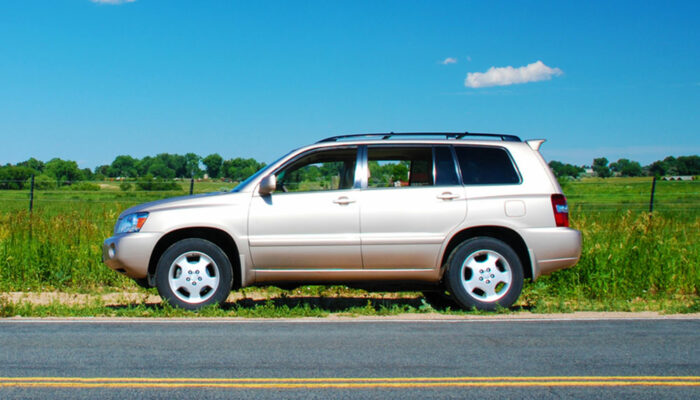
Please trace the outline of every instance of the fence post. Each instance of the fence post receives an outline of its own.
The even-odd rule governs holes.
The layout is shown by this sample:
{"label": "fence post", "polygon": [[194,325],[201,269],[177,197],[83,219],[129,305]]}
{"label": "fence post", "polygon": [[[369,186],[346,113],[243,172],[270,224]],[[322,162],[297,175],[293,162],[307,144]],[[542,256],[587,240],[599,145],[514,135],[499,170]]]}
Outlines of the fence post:
{"label": "fence post", "polygon": [[29,212],[32,213],[33,209],[34,188],[35,182],[35,176],[33,175],[31,176],[30,187],[30,193],[29,208]]}
{"label": "fence post", "polygon": [[192,195],[193,193],[194,179],[192,176],[190,183],[190,190],[189,194]]}
{"label": "fence post", "polygon": [[656,180],[656,176],[654,176],[652,182],[651,192],[649,208],[649,213],[652,213],[653,211],[654,196],[655,192]]}

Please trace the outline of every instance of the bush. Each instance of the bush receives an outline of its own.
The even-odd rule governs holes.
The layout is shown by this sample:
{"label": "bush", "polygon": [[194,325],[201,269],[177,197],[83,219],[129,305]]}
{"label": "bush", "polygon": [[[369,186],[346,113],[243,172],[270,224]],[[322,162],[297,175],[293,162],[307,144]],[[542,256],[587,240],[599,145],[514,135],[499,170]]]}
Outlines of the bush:
{"label": "bush", "polygon": [[72,184],[70,187],[71,190],[78,191],[98,191],[102,188],[97,184],[92,183],[88,182],[77,182],[79,183]]}
{"label": "bush", "polygon": [[[52,178],[44,174],[42,174],[35,177],[34,190],[49,190],[57,188],[57,182]],[[26,183],[26,187],[29,188],[30,186],[31,178],[29,178]]]}
{"label": "bush", "polygon": [[132,184],[128,182],[121,182],[119,186],[122,191],[128,191],[132,189]]}
{"label": "bush", "polygon": [[140,190],[149,191],[160,191],[183,190],[176,182],[159,178],[153,178],[153,175],[148,174],[141,180],[135,183]]}

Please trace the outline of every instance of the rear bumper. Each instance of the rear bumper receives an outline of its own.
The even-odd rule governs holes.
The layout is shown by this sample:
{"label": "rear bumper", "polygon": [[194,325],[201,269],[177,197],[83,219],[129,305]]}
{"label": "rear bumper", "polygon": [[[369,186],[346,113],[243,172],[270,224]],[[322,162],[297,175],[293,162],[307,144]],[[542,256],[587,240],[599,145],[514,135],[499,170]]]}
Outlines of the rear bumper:
{"label": "rear bumper", "polygon": [[525,229],[521,232],[528,247],[532,265],[533,280],[542,275],[549,274],[554,271],[571,267],[579,261],[582,247],[582,238],[581,234],[578,230],[567,228],[555,227],[557,228],[537,228]]}
{"label": "rear bumper", "polygon": [[138,233],[133,233],[117,235],[106,239],[103,244],[102,260],[109,268],[133,278],[144,278],[147,276],[150,257],[155,246],[161,234],[154,233],[140,232]]}

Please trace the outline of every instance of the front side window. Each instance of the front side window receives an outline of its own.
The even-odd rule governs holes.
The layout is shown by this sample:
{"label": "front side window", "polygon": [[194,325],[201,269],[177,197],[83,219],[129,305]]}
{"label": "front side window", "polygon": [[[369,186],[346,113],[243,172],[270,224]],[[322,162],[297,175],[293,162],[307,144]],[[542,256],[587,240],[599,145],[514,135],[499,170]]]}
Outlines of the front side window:
{"label": "front side window", "polygon": [[515,169],[510,157],[505,149],[498,147],[476,146],[454,146],[461,171],[463,182],[466,185],[505,184],[516,184],[520,182],[520,177]]}
{"label": "front side window", "polygon": [[401,147],[369,146],[368,151],[368,167],[369,171],[368,182],[368,188],[396,188],[414,186],[433,186],[433,160],[431,147]]}
{"label": "front side window", "polygon": [[342,148],[344,149],[322,150],[315,151],[298,159],[283,167],[276,175],[278,192],[301,192],[348,189],[353,188],[357,153],[357,148]]}

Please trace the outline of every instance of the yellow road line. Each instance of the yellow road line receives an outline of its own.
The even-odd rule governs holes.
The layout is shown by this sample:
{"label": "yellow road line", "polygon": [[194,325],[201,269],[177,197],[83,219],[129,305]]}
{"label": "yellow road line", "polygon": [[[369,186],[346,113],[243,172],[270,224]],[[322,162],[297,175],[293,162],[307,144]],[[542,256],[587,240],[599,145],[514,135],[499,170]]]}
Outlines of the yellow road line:
{"label": "yellow road line", "polygon": [[360,388],[428,388],[451,387],[597,387],[624,386],[657,386],[680,387],[700,386],[700,376],[535,376],[531,377],[420,377],[398,378],[394,377],[380,378],[195,378],[95,377],[91,378],[75,377],[0,377],[0,387],[57,388],[211,388],[234,389],[315,389],[332,388],[337,389]]}
{"label": "yellow road line", "polygon": [[361,383],[265,383],[193,383],[81,383],[59,382],[30,382],[0,383],[0,387],[47,388],[126,388],[135,389],[144,388],[182,389],[192,388],[247,389],[346,389],[381,388],[438,388],[461,387],[610,387],[633,386],[681,387],[700,386],[700,382],[676,381],[548,381],[518,382],[436,382],[414,383],[407,382]]}
{"label": "yellow road line", "polygon": [[178,382],[233,383],[244,382],[283,382],[287,383],[302,382],[386,382],[398,381],[403,382],[428,381],[541,381],[572,380],[593,380],[597,381],[612,380],[652,380],[656,381],[671,380],[681,380],[700,381],[700,376],[504,376],[500,377],[369,377],[363,378],[355,377],[345,378],[341,377],[333,378],[196,378],[192,377],[186,378],[163,378],[141,377],[0,377],[0,382],[11,381],[46,381],[69,382],[157,382],[161,383]]}

